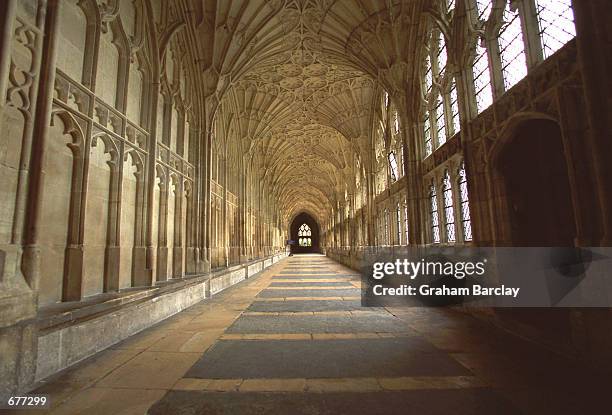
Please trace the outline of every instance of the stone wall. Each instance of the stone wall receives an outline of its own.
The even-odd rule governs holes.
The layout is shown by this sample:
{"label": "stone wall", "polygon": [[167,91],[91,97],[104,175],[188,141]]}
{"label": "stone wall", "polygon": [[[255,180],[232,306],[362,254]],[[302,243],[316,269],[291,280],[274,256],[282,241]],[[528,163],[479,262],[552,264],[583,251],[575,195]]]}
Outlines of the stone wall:
{"label": "stone wall", "polygon": [[268,258],[207,275],[183,279],[162,287],[132,291],[121,297],[87,307],[49,315],[39,319],[39,333],[37,345],[36,382],[41,380],[121,341],[189,307],[259,273],[283,258],[286,254],[278,254]]}
{"label": "stone wall", "polygon": [[[126,292],[157,292],[160,286],[224,269],[230,265],[249,264],[251,274],[264,268],[257,261],[282,251],[284,238],[273,201],[266,197],[266,188],[246,186],[248,181],[259,183],[260,171],[248,173],[240,151],[234,148],[231,154],[218,143],[223,137],[213,137],[211,120],[206,115],[203,70],[195,64],[201,46],[194,41],[191,13],[186,1],[128,0],[8,0],[0,2],[0,132],[0,319],[0,388],[2,394],[22,390],[34,381],[79,360],[203,298],[203,291],[217,292],[247,277],[240,267],[189,292],[168,294],[151,309],[151,318],[134,314],[134,326],[118,314],[96,322],[108,336],[97,344],[86,344],[89,331],[80,326],[49,332],[46,328],[37,347],[37,317],[49,315],[69,303],[77,309],[113,296],[127,297]],[[211,214],[213,193],[216,211]],[[117,333],[109,332],[117,322]]]}

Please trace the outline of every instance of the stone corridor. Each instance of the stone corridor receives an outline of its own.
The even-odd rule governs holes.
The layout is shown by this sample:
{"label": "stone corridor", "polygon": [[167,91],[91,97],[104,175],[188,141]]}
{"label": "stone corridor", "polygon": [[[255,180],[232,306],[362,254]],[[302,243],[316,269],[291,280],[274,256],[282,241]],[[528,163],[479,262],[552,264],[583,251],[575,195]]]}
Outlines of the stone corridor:
{"label": "stone corridor", "polygon": [[571,414],[602,413],[606,385],[610,386],[610,378],[600,378],[531,343],[505,333],[479,320],[451,310],[410,308],[376,309],[360,307],[359,275],[321,255],[297,255],[285,259],[263,272],[53,377],[32,393],[50,394],[53,414],[362,414]]}

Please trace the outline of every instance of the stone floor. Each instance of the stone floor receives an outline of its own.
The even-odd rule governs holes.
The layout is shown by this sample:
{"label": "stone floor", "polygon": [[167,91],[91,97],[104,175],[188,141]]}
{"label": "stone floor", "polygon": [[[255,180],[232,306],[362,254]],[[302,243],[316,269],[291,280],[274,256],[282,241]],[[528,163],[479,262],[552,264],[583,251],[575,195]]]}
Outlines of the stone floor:
{"label": "stone floor", "polygon": [[323,256],[305,255],[287,258],[266,271],[139,334],[50,379],[34,393],[50,394],[53,414],[417,414],[593,414],[606,412],[610,378],[588,372],[556,355],[468,316],[449,310],[425,308],[403,308],[381,309],[361,307],[358,275]]}

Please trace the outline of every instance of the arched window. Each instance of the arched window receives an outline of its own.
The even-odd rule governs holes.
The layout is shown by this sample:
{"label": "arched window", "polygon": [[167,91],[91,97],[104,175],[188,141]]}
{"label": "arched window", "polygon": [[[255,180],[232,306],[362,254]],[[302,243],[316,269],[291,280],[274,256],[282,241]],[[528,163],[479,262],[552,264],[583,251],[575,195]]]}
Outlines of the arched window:
{"label": "arched window", "polygon": [[312,241],[311,237],[312,235],[311,228],[305,223],[300,226],[300,227],[298,231],[298,242],[300,247],[308,247],[312,246]]}
{"label": "arched window", "polygon": [[462,162],[458,172],[458,182],[460,197],[460,202],[461,204],[460,209],[462,225],[463,235],[464,241],[472,241],[472,233],[470,212],[469,205],[469,198],[467,184],[467,180],[465,168],[465,164]]}
{"label": "arched window", "polygon": [[505,90],[509,89],[517,83],[527,75],[527,64],[521,26],[521,21],[518,7],[515,7],[508,1],[503,13],[503,24],[500,30],[498,39]]}
{"label": "arched window", "polygon": [[493,100],[492,87],[488,61],[487,51],[483,44],[484,42],[479,41],[476,46],[476,54],[473,66],[472,65],[473,71],[475,94],[477,109],[479,113],[483,111],[493,104]]}
{"label": "arched window", "polygon": [[[550,56],[562,47],[576,35],[572,5],[572,0],[531,0],[515,1],[507,0],[501,3],[503,7],[502,13],[492,13],[494,0],[473,0],[482,31],[478,38],[473,65],[474,94],[478,112],[482,112],[493,103],[493,91],[497,92],[496,98],[515,85],[527,75],[529,67]],[[524,43],[526,37],[524,30],[539,34],[540,42]],[[484,39],[484,33],[491,37]],[[489,62],[493,62],[493,66],[489,66]],[[493,80],[501,80],[500,84]]]}
{"label": "arched window", "polygon": [[446,236],[446,240],[451,243],[456,241],[455,222],[453,202],[452,185],[450,177],[448,170],[446,170],[444,175],[443,182],[444,215]]}
{"label": "arched window", "polygon": [[[493,98],[491,76],[489,66],[487,47],[485,38],[479,37],[476,46],[476,52],[473,67],[473,72],[475,92],[478,113],[483,111],[493,103]],[[489,18],[492,8],[492,0],[476,0],[478,19],[484,24]]]}
{"label": "arched window", "polygon": [[447,140],[460,131],[458,95],[453,73],[448,70],[448,56],[445,36],[439,26],[432,21],[427,40],[427,53],[425,57],[424,90],[424,98],[426,102],[424,132],[425,157],[429,156],[435,149],[444,144]]}
{"label": "arched window", "polygon": [[438,214],[437,194],[435,184],[432,180],[430,187],[430,200],[431,212],[430,210],[431,219],[432,239],[434,243],[440,243],[440,234]]}
{"label": "arched window", "polygon": [[548,58],[572,39],[576,36],[573,11],[572,6],[572,0],[535,0],[544,58]]}

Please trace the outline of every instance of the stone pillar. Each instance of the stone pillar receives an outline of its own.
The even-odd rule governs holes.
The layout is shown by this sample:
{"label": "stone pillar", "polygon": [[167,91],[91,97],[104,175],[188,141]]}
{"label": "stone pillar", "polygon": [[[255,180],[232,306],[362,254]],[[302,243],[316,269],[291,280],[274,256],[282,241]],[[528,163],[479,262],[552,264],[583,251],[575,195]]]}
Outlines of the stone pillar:
{"label": "stone pillar", "polygon": [[184,179],[182,175],[177,175],[179,181],[176,185],[174,217],[169,219],[174,221],[174,231],[173,246],[170,247],[173,257],[173,263],[172,278],[180,278],[184,276],[183,262],[182,260],[184,255],[182,242],[184,237],[182,230],[183,201],[184,197]]}
{"label": "stone pillar", "polygon": [[[3,200],[3,204],[14,202],[13,232],[3,232],[3,239],[0,243],[0,303],[0,354],[2,362],[0,366],[0,399],[24,390],[34,381],[36,368],[37,336],[35,320],[37,309],[37,294],[40,272],[40,251],[38,243],[38,236],[44,174],[44,153],[46,132],[49,124],[54,83],[56,49],[57,7],[48,7],[45,1],[31,2],[31,9],[21,8],[18,0],[7,0],[0,3],[0,102],[1,124],[16,120],[9,115],[18,111],[22,114],[21,137],[13,137],[4,144],[20,146],[21,154],[18,170],[16,199]],[[31,55],[27,58],[19,54],[23,48],[31,49]],[[20,95],[28,97],[22,101]]]}
{"label": "stone pillar", "polygon": [[205,135],[205,144],[203,147],[203,156],[201,161],[202,175],[201,177],[203,185],[202,187],[203,191],[201,203],[203,203],[203,207],[202,232],[203,239],[202,250],[202,272],[209,272],[211,269],[211,188],[212,162],[212,131],[208,130]]}
{"label": "stone pillar", "polygon": [[240,245],[240,253],[239,262],[243,263],[247,262],[248,258],[246,243],[247,239],[247,220],[248,216],[247,211],[247,176],[245,171],[242,171],[240,182],[241,196],[239,200],[240,205],[239,212],[239,223]]}
{"label": "stone pillar", "polygon": [[[199,209],[199,199],[200,193],[198,185],[192,183],[187,196],[187,206],[186,210],[187,220],[186,250],[185,273],[192,274],[197,273],[200,260],[199,243],[200,220]],[[194,165],[194,177],[195,183],[200,183],[200,167],[198,161],[200,157],[196,157],[199,147],[200,132],[198,128],[191,127],[189,133],[189,142],[188,161]]]}
{"label": "stone pillar", "polygon": [[156,281],[166,281],[168,278],[168,259],[167,234],[168,212],[169,193],[171,191],[171,177],[167,171],[165,180],[160,191],[160,204],[158,221],[159,225],[158,232],[157,261],[157,272]]}
{"label": "stone pillar", "polygon": [[366,200],[367,212],[366,219],[367,225],[367,245],[371,247],[376,246],[375,231],[374,198],[375,174],[372,169],[366,172],[367,178],[367,196]]}
{"label": "stone pillar", "polygon": [[[146,165],[146,177],[145,181],[146,189],[146,234],[145,238],[146,250],[146,268],[143,282],[152,284],[154,279],[153,270],[158,262],[156,246],[157,241],[153,241],[153,231],[154,227],[158,226],[159,220],[155,224],[154,217],[154,213],[155,209],[154,202],[155,187],[157,178],[156,157],[157,144],[159,136],[162,132],[157,130],[158,104],[158,99],[160,99],[160,82],[158,73],[153,73],[153,81],[150,90],[150,97],[147,110],[150,115],[149,126],[150,131],[148,147],[148,157]],[[162,193],[160,190],[160,199],[158,203],[161,203]],[[157,275],[161,271],[157,267]]]}
{"label": "stone pillar", "polygon": [[228,163],[227,152],[223,159],[223,172],[220,173],[223,175],[223,188],[222,211],[221,209],[222,218],[221,222],[222,222],[221,236],[220,240],[223,258],[222,259],[224,268],[229,266],[228,258],[229,241],[228,224],[228,200],[227,196],[228,192]]}

